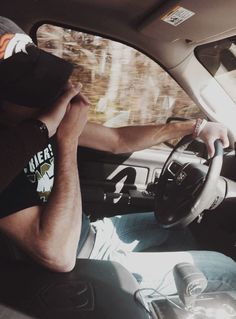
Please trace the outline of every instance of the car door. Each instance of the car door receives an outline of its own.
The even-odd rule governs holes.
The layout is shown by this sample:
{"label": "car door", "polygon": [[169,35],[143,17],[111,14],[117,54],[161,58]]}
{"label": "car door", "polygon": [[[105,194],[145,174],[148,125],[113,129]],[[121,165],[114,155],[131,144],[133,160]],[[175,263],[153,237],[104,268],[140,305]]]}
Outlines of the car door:
{"label": "car door", "polygon": [[[44,24],[37,31],[38,46],[73,62],[75,66],[72,81],[83,83],[82,91],[89,99],[91,104],[89,115],[89,121],[112,127],[135,125],[157,125],[165,123],[169,117],[189,118],[203,116],[199,109],[176,83],[157,63],[138,51],[124,44],[97,36],[48,24]],[[164,144],[130,154],[116,155],[84,148],[79,148],[78,161],[84,210],[96,218],[100,216],[108,216],[135,212],[150,211],[154,209],[154,199],[152,186],[160,174],[162,167],[172,148]],[[185,152],[186,160],[190,160],[193,154]]]}

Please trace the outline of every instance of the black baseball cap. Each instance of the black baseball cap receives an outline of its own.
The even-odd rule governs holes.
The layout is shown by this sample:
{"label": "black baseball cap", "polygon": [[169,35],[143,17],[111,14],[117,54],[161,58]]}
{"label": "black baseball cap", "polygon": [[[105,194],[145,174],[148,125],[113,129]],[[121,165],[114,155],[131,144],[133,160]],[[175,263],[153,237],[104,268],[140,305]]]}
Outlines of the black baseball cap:
{"label": "black baseball cap", "polygon": [[30,37],[12,21],[7,18],[0,16],[0,99],[15,103],[21,105],[31,107],[41,108],[50,106],[62,93],[67,82],[73,70],[73,66],[70,62],[46,52],[40,49],[35,45]]}

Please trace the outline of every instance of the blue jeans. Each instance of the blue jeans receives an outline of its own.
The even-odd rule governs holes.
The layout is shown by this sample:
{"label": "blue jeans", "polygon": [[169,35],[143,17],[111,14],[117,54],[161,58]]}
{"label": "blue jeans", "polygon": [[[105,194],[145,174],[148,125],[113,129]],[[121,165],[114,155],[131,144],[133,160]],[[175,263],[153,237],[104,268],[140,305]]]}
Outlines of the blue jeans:
{"label": "blue jeans", "polygon": [[[94,247],[90,257],[92,259],[109,260],[118,262],[131,272],[140,284],[140,288],[157,288],[163,294],[172,294],[176,293],[176,289],[173,277],[172,270],[177,263],[184,262],[189,262],[196,265],[205,275],[208,280],[208,285],[206,291],[227,290],[236,290],[236,263],[230,258],[217,252],[190,250],[188,249],[194,249],[195,244],[193,238],[188,230],[174,231],[162,229],[157,223],[153,213],[144,213],[142,214],[132,214],[107,218],[97,221],[92,224],[96,231],[96,238]],[[185,251],[161,252],[157,250],[165,243],[171,243],[171,247],[177,243],[176,247],[181,247]]]}

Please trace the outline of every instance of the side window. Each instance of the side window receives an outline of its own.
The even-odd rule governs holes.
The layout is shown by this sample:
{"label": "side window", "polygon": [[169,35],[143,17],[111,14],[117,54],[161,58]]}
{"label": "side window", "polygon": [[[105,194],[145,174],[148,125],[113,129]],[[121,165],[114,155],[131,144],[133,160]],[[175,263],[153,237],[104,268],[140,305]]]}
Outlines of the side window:
{"label": "side window", "polygon": [[66,59],[74,63],[75,69],[73,76],[73,81],[80,81],[83,85],[83,93],[87,95],[91,103],[90,112],[89,117],[90,121],[101,123],[107,126],[115,127],[117,126],[151,124],[165,123],[170,116],[178,117],[191,118],[202,116],[201,111],[170,76],[156,63],[146,56],[138,51],[126,45],[100,37],[48,24],[44,24],[37,30],[37,38],[39,47],[58,56]]}

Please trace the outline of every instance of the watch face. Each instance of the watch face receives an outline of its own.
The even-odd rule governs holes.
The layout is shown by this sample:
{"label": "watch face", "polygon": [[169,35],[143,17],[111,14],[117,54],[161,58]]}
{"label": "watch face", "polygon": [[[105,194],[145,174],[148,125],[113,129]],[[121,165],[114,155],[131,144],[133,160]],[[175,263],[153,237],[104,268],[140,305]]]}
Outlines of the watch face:
{"label": "watch face", "polygon": [[47,131],[47,129],[46,125],[42,122],[40,124],[40,130],[43,131]]}
{"label": "watch face", "polygon": [[32,120],[39,129],[43,134],[47,134],[48,137],[48,130],[46,124],[41,121],[37,119],[33,120]]}

